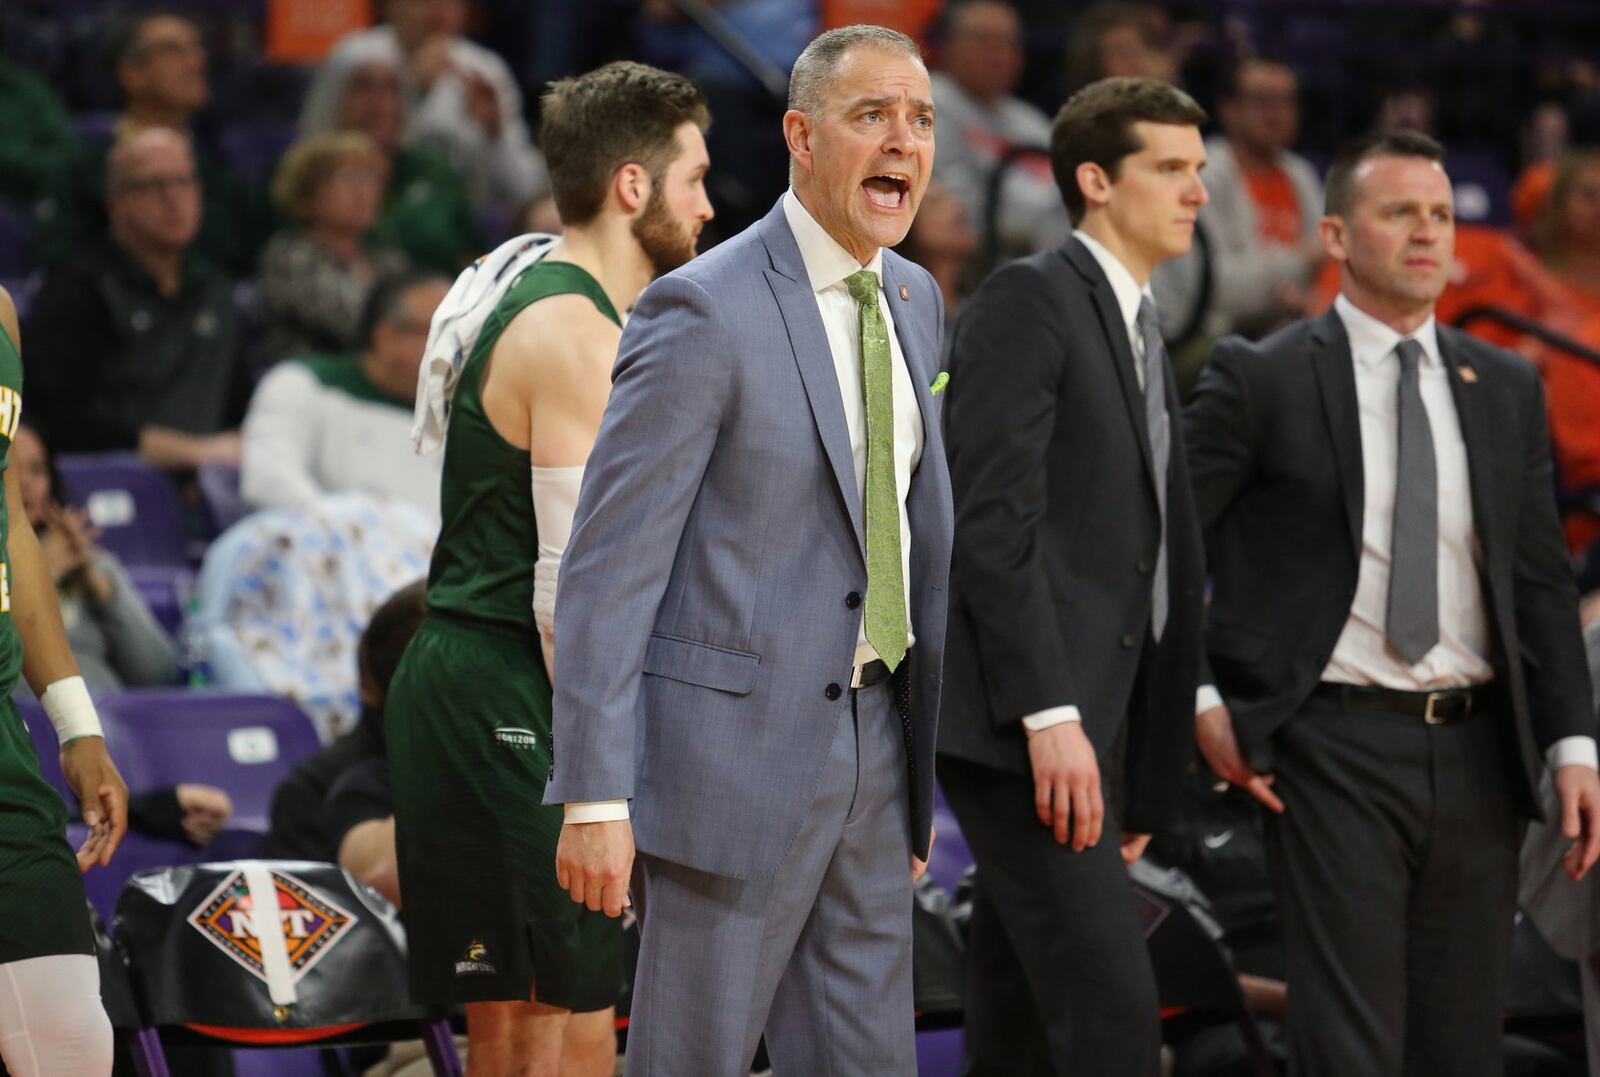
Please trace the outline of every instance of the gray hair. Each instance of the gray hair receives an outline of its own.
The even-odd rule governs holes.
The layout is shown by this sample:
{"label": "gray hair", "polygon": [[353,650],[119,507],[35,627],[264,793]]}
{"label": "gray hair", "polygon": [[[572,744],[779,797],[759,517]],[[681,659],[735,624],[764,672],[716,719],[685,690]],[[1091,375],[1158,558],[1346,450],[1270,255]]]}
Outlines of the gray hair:
{"label": "gray hair", "polygon": [[911,38],[895,30],[871,24],[856,24],[827,31],[815,38],[803,51],[794,63],[790,78],[787,109],[817,116],[822,110],[833,75],[844,55],[853,48],[865,47],[900,53],[913,59],[925,67],[920,48]]}

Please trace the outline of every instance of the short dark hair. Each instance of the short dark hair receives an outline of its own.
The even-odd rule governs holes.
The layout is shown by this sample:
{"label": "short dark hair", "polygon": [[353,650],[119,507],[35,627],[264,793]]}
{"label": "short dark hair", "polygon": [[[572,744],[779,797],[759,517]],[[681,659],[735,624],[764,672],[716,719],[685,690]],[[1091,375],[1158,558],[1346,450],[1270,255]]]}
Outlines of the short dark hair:
{"label": "short dark hair", "polygon": [[1325,215],[1347,215],[1353,206],[1357,195],[1355,174],[1361,163],[1377,157],[1407,157],[1442,162],[1445,155],[1444,147],[1434,139],[1418,132],[1397,132],[1393,133],[1370,133],[1345,143],[1334,156],[1325,181]]}
{"label": "short dark hair", "polygon": [[787,108],[813,116],[821,110],[832,75],[845,55],[853,48],[873,48],[902,54],[924,64],[920,48],[911,38],[895,30],[871,24],[855,24],[826,31],[811,41],[796,60],[791,71]]}
{"label": "short dark hair", "polygon": [[374,283],[363,306],[359,329],[359,341],[362,347],[371,347],[378,327],[398,321],[402,316],[405,299],[411,290],[420,286],[436,283],[448,283],[445,278],[436,273],[417,271],[400,271],[380,276]]}
{"label": "short dark hair", "polygon": [[1298,72],[1291,63],[1279,56],[1258,53],[1237,57],[1229,65],[1217,95],[1219,101],[1237,100],[1241,94],[1241,83],[1245,72],[1253,66],[1274,67],[1289,71],[1298,87],[1300,81]]}
{"label": "short dark hair", "polygon": [[135,61],[143,43],[142,39],[146,28],[153,22],[164,19],[176,19],[193,26],[193,20],[175,8],[162,6],[145,9],[118,19],[111,29],[107,43],[107,49],[113,71],[125,63]]}
{"label": "short dark hair", "polygon": [[419,579],[395,592],[374,612],[361,636],[358,646],[358,662],[363,673],[369,677],[377,688],[386,694],[407,646],[417,630],[426,612],[426,581]]}
{"label": "short dark hair", "polygon": [[553,82],[543,97],[539,143],[546,157],[555,205],[564,224],[579,225],[592,221],[603,207],[612,178],[623,165],[636,162],[657,182],[681,149],[675,134],[683,123],[693,123],[703,132],[710,127],[710,113],[704,94],[692,81],[680,75],[630,61],[616,61],[586,74]]}
{"label": "short dark hair", "polygon": [[1076,178],[1077,167],[1085,163],[1098,164],[1115,181],[1123,159],[1144,148],[1132,127],[1139,122],[1199,127],[1209,119],[1204,109],[1183,91],[1158,79],[1115,77],[1095,81],[1071,96],[1058,112],[1052,128],[1050,151],[1052,170],[1073,223],[1080,223],[1087,205]]}

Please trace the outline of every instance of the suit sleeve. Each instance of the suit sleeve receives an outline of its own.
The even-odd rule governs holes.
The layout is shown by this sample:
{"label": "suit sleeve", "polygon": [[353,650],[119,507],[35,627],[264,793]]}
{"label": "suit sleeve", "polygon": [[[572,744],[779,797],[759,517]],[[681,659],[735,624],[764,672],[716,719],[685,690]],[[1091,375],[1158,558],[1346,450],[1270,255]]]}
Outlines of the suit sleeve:
{"label": "suit sleeve", "polygon": [[1047,454],[1057,419],[1059,380],[1069,347],[1061,329],[1060,302],[1039,270],[1021,263],[999,269],[967,305],[955,331],[945,431],[956,513],[952,578],[972,625],[989,692],[989,713],[997,726],[1011,726],[1027,714],[1078,703],[1077,684],[1047,569],[1043,524],[1047,507]]}
{"label": "suit sleeve", "polygon": [[[1241,368],[1240,342],[1235,338],[1224,338],[1216,347],[1184,412],[1184,437],[1196,512],[1204,538],[1209,543],[1213,530],[1252,476],[1257,438],[1256,420],[1248,382]],[[1216,684],[1201,637],[1198,681],[1203,687]]]}
{"label": "suit sleeve", "polygon": [[1528,695],[1534,734],[1542,752],[1556,741],[1567,736],[1593,736],[1597,733],[1587,661],[1579,621],[1576,588],[1552,494],[1555,483],[1543,388],[1529,367],[1522,411],[1525,446],[1521,504],[1517,526],[1513,568],[1516,621],[1524,655],[1508,655],[1509,661],[1521,660],[1528,679]]}
{"label": "suit sleeve", "polygon": [[611,393],[594,449],[588,459],[572,533],[560,570],[555,626],[554,766],[544,802],[558,804],[631,798],[634,788],[640,679],[646,650],[687,519],[715,444],[730,390],[731,357],[710,296],[698,284],[681,277],[665,277],[648,288],[637,305],[620,344]]}

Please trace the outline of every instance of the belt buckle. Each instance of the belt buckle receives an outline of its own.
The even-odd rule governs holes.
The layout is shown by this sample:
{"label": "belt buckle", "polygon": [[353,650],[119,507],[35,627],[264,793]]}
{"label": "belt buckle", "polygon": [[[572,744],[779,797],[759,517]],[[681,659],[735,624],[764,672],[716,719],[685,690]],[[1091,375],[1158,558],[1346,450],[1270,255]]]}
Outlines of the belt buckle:
{"label": "belt buckle", "polygon": [[850,687],[853,691],[862,687],[862,677],[865,665],[855,665],[852,670],[852,674],[850,683]]}
{"label": "belt buckle", "polygon": [[1470,692],[1458,693],[1448,690],[1428,692],[1424,716],[1424,723],[1431,725],[1441,725],[1446,723],[1447,719],[1435,713],[1435,705],[1438,701],[1454,697],[1461,698],[1463,705],[1463,710],[1459,717],[1464,719],[1470,717],[1472,709],[1472,697]]}

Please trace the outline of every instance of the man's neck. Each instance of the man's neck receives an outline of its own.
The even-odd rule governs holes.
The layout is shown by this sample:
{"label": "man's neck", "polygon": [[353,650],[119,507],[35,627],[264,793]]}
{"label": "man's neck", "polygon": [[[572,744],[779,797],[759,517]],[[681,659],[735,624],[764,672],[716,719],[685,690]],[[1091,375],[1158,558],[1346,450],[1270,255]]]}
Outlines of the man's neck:
{"label": "man's neck", "polygon": [[133,243],[118,235],[116,242],[132,261],[150,275],[154,281],[158,291],[163,297],[170,298],[181,290],[184,252]]}
{"label": "man's neck", "polygon": [[1256,172],[1267,171],[1278,166],[1278,153],[1272,149],[1250,145],[1242,140],[1230,138],[1228,144],[1241,171],[1248,172]]}
{"label": "man's neck", "polygon": [[123,113],[123,122],[134,129],[159,128],[168,128],[179,131],[187,131],[193,115],[182,108],[168,106],[160,102],[144,101],[129,101]]}
{"label": "man's neck", "polygon": [[631,309],[640,294],[653,278],[654,270],[633,234],[627,219],[603,213],[589,224],[567,228],[547,258],[579,265],[598,281],[619,314]]}
{"label": "man's neck", "polygon": [[1430,303],[1420,306],[1413,303],[1389,299],[1368,293],[1346,277],[1342,282],[1341,293],[1352,306],[1403,336],[1411,336],[1434,314],[1434,305]]}
{"label": "man's neck", "polygon": [[872,259],[878,254],[879,248],[874,247],[869,249],[862,248],[860,243],[830,227],[828,219],[817,211],[822,202],[804,181],[793,183],[793,189],[797,200],[816,223],[842,248],[864,268],[871,263]]}
{"label": "man's neck", "polygon": [[1077,227],[1097,241],[1123,265],[1141,288],[1147,286],[1154,267],[1147,259],[1135,253],[1134,249],[1113,227],[1110,221],[1103,212],[1090,210],[1086,212],[1082,221]]}

